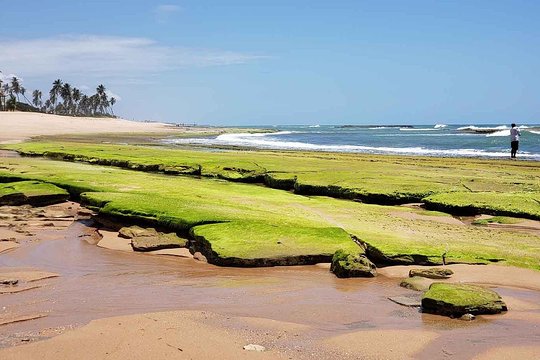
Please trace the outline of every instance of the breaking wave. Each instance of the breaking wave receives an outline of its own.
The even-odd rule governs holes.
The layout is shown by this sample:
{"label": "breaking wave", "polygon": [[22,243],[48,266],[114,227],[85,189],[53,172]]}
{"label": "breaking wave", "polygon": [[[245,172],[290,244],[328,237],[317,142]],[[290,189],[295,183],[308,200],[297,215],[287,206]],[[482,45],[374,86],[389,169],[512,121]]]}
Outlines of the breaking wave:
{"label": "breaking wave", "polygon": [[[273,133],[233,133],[220,135],[215,138],[201,138],[179,139],[167,140],[168,143],[182,144],[213,145],[249,147],[261,149],[296,150],[313,151],[348,152],[411,155],[438,156],[447,157],[508,157],[508,152],[496,151],[488,151],[468,148],[460,149],[433,149],[421,147],[398,147],[349,145],[317,144],[305,142],[293,141],[283,141],[277,138],[283,135],[293,134],[290,130]],[[523,152],[519,156],[527,158],[540,158],[540,154],[534,154]]]}

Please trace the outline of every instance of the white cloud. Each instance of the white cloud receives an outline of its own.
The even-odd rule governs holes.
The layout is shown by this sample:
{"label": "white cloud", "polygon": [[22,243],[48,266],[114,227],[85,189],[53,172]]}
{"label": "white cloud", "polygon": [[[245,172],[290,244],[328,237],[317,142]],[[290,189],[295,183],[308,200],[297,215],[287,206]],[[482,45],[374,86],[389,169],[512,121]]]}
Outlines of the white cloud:
{"label": "white cloud", "polygon": [[85,36],[65,36],[3,42],[0,54],[0,63],[5,71],[13,71],[29,76],[48,76],[59,77],[73,74],[87,78],[119,77],[136,79],[165,71],[188,67],[202,67],[241,64],[266,57],[230,51],[211,50],[177,47],[161,45],[151,39],[145,38],[102,36],[83,35]]}
{"label": "white cloud", "polygon": [[170,18],[172,15],[181,11],[181,7],[177,5],[171,4],[163,4],[158,6],[154,9],[154,13],[156,17],[156,20],[160,23],[166,23]]}
{"label": "white cloud", "polygon": [[115,98],[117,101],[121,101],[122,99],[123,98],[119,95],[115,93],[108,89],[105,92],[108,97],[111,98]]}

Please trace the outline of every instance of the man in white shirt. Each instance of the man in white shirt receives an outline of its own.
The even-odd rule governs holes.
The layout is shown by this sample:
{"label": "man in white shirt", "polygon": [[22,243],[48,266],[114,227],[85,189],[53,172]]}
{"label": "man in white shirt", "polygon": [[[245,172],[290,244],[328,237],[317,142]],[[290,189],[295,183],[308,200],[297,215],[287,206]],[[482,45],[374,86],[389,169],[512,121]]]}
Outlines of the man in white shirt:
{"label": "man in white shirt", "polygon": [[519,146],[519,138],[521,134],[519,128],[516,127],[516,124],[512,123],[511,126],[510,134],[511,140],[511,158],[516,158],[516,156]]}

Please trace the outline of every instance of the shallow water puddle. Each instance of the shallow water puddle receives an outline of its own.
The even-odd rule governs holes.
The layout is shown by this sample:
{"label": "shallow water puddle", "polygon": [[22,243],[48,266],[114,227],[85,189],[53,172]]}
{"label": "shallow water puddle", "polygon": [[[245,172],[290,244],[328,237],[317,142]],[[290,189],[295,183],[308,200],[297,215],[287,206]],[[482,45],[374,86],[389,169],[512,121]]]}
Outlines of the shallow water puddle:
{"label": "shallow water puddle", "polygon": [[[263,268],[222,268],[185,258],[122,252],[100,248],[84,240],[84,235],[89,230],[83,223],[77,222],[65,230],[39,233],[41,240],[26,244],[15,250],[0,255],[0,270],[29,268],[57,273],[59,277],[39,281],[40,288],[10,295],[0,295],[1,308],[16,314],[43,313],[48,316],[29,321],[0,326],[0,346],[9,346],[19,339],[19,334],[27,332],[36,333],[43,329],[85,324],[94,319],[113,316],[168,310],[205,310],[231,315],[267,318],[310,326],[312,339],[321,339],[332,335],[354,331],[403,329],[435,331],[442,335],[425,350],[426,357],[439,356],[442,348],[454,353],[471,354],[494,345],[524,343],[536,340],[533,329],[540,323],[539,319],[531,321],[520,317],[505,316],[479,317],[473,323],[420,313],[418,308],[407,308],[387,300],[389,296],[407,295],[411,292],[398,286],[400,281],[382,276],[371,279],[338,279],[323,267],[309,266]],[[500,294],[528,304],[540,304],[540,292],[501,288]],[[519,314],[540,311],[540,305],[530,308],[524,307]]]}

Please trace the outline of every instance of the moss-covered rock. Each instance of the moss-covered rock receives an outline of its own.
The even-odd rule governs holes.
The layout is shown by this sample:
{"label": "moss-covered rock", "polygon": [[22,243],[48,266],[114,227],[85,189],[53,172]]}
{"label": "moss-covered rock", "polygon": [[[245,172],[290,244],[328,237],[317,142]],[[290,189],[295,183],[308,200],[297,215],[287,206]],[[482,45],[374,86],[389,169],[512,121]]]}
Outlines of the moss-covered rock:
{"label": "moss-covered rock", "polygon": [[69,193],[65,190],[54,185],[37,181],[18,181],[8,183],[0,184],[0,205],[16,205],[29,204],[33,206],[44,206],[66,201],[69,197]]}
{"label": "moss-covered rock", "polygon": [[453,274],[453,271],[449,269],[443,268],[431,268],[427,269],[411,269],[409,272],[409,277],[421,277],[433,279],[446,279],[450,278]]}
{"label": "moss-covered rock", "polygon": [[173,233],[162,233],[157,231],[153,228],[142,228],[138,226],[133,226],[129,227],[124,227],[119,230],[119,236],[124,238],[131,239],[131,245],[135,251],[150,251],[164,249],[186,247],[188,243],[187,240],[179,237]]}
{"label": "moss-covered rock", "polygon": [[507,306],[498,294],[490,289],[475,285],[443,283],[433,283],[427,292],[422,296],[422,308],[423,312],[455,317],[459,317],[467,313],[475,315],[482,314],[497,314],[507,310]]}
{"label": "moss-covered rock", "polygon": [[338,278],[359,277],[373,277],[377,275],[376,266],[362,253],[352,253],[341,249],[336,251],[332,259],[331,270]]}

